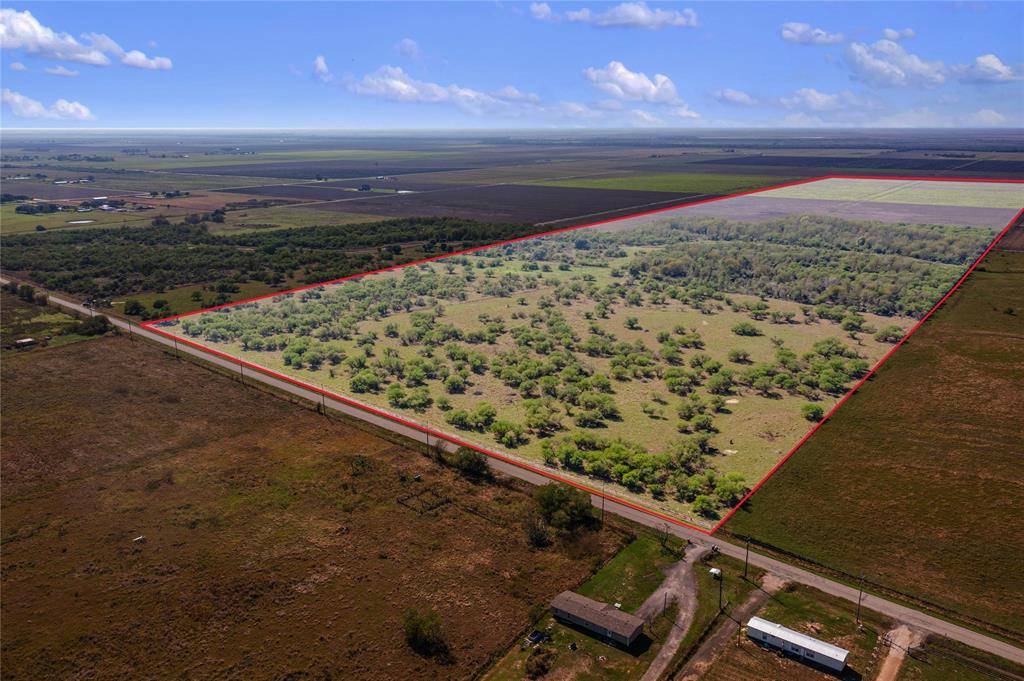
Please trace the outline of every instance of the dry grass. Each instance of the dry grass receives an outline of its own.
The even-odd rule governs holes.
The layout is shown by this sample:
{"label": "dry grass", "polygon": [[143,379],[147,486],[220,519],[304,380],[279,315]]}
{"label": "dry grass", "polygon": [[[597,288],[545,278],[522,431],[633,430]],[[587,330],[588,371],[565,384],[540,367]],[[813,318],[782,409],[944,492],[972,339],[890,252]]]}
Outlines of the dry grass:
{"label": "dry grass", "polygon": [[[117,337],[7,359],[3,364],[3,658],[6,679],[217,676],[221,678],[465,678],[503,648],[527,623],[530,607],[579,582],[620,544],[618,534],[587,535],[584,541],[537,552],[529,549],[517,518],[528,497],[515,485],[472,485],[416,452],[173,357],[144,344]],[[401,622],[405,609],[438,610],[455,662],[446,666],[413,654],[404,642]],[[399,496],[426,488],[455,502],[423,516],[396,503]]]}

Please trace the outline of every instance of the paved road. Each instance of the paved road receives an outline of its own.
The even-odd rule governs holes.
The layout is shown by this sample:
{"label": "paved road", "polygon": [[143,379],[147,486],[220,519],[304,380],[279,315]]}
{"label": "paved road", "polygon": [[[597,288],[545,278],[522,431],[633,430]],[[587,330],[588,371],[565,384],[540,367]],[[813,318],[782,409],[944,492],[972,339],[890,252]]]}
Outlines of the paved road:
{"label": "paved road", "polygon": [[[908,607],[870,594],[864,594],[861,602],[865,608],[881,613],[916,629],[946,637],[1024,665],[1024,649],[1009,644]],[[411,427],[394,422],[382,416],[370,413],[348,404],[324,397],[318,393],[246,368],[243,374],[251,380],[258,380],[271,387],[310,401],[323,403],[330,408],[417,441],[433,445],[441,444],[452,451],[458,447],[452,443],[444,442]],[[643,525],[668,530],[678,536],[702,546],[716,545],[722,553],[743,560],[746,549],[723,541],[718,541],[697,530],[672,524],[625,505],[593,495],[592,503],[597,507]],[[783,580],[807,585],[856,604],[859,590],[809,571],[751,551],[749,556],[750,564],[772,573]],[[493,469],[533,484],[546,484],[550,480],[542,475],[493,458],[490,462]],[[176,346],[172,340],[120,318],[110,317],[112,323],[139,336],[166,346]],[[238,372],[239,364],[178,342],[177,351]],[[71,300],[51,295],[50,303],[85,314],[94,314],[91,310]]]}

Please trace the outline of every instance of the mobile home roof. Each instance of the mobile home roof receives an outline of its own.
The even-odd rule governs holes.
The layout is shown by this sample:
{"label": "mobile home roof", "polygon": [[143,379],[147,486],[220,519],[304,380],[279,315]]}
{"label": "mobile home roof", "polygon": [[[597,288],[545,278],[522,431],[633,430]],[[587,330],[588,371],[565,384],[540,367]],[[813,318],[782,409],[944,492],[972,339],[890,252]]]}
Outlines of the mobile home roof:
{"label": "mobile home roof", "polygon": [[846,650],[785,627],[779,624],[757,617],[752,617],[747,625],[748,629],[752,629],[770,634],[787,642],[798,645],[817,654],[845,663],[849,652]]}

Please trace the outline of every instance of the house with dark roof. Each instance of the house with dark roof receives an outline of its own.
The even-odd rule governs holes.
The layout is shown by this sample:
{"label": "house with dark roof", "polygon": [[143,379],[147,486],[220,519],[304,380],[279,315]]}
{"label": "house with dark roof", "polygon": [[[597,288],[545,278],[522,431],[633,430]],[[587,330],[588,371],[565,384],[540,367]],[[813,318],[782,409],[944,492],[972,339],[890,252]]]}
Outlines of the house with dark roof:
{"label": "house with dark roof", "polygon": [[629,648],[642,632],[645,621],[634,615],[622,611],[614,606],[594,600],[571,591],[563,591],[551,601],[551,611],[556,618],[564,622],[580,627],[621,645]]}

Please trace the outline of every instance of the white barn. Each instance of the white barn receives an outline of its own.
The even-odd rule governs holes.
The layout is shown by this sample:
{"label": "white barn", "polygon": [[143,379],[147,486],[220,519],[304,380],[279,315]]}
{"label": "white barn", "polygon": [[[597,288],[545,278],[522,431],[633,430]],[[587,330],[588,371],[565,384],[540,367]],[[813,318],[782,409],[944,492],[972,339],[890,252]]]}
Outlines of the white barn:
{"label": "white barn", "polygon": [[846,650],[785,627],[779,624],[757,617],[752,617],[747,624],[747,637],[757,643],[775,648],[786,653],[836,672],[841,672],[846,666],[849,652]]}

